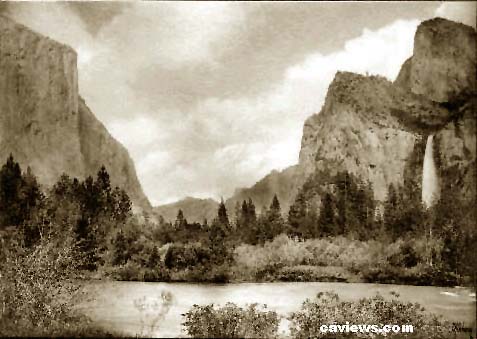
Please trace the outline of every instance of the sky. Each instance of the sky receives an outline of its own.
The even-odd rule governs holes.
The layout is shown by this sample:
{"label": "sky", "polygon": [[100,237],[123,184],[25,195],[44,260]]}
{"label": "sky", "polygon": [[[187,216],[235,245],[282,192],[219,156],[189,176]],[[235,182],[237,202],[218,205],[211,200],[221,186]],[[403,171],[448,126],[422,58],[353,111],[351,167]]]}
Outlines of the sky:
{"label": "sky", "polygon": [[381,75],[393,81],[402,64],[412,53],[414,32],[421,21],[438,16],[475,26],[476,2],[381,2],[377,3],[355,2],[58,2],[30,3],[26,2],[0,3],[0,13],[11,17],[37,31],[74,48],[78,54],[79,88],[88,105],[115,138],[127,148],[134,161],[140,182],[153,205],[168,203],[188,196],[219,199],[231,196],[237,187],[249,187],[274,169],[280,170],[297,163],[304,120],[321,109],[329,84],[338,70]]}

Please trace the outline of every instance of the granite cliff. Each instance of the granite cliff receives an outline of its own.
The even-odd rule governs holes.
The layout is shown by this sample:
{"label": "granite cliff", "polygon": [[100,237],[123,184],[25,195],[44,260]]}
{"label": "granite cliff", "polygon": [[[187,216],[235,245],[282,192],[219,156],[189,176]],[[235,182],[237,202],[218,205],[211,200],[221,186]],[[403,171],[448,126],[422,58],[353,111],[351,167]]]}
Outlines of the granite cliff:
{"label": "granite cliff", "polygon": [[252,187],[238,192],[240,198],[248,194],[253,200],[271,201],[273,194],[280,192],[282,205],[289,206],[307,177],[319,170],[334,173],[345,170],[371,182],[376,200],[382,201],[386,198],[389,185],[413,185],[420,189],[426,140],[429,135],[434,135],[435,156],[442,184],[460,187],[463,195],[468,199],[475,199],[476,173],[476,47],[477,37],[474,28],[462,24],[439,18],[422,22],[415,34],[413,56],[406,61],[394,83],[382,77],[360,75],[347,72],[338,72],[329,87],[324,104],[320,112],[309,117],[304,125],[298,165],[291,170],[292,175],[276,174],[275,182],[282,182],[281,186],[264,185],[262,180]]}
{"label": "granite cliff", "polygon": [[101,165],[105,165],[111,177],[112,184],[124,188],[130,196],[136,208],[149,209],[150,205],[137,178],[133,162],[125,148],[109,134],[105,127],[99,122],[78,93],[77,54],[73,49],[32,31],[8,18],[0,16],[0,159],[6,159],[11,152],[23,168],[30,166],[43,185],[48,186],[53,185],[62,173],[81,178],[96,174]]}

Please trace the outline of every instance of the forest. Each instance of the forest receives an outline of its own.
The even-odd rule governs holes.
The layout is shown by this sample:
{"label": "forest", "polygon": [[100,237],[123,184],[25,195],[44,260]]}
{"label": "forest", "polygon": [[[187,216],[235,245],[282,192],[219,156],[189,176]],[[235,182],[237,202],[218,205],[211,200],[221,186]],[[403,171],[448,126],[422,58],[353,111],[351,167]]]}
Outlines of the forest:
{"label": "forest", "polygon": [[[252,200],[242,201],[230,215],[222,201],[219,205],[215,219],[201,223],[189,223],[182,211],[178,211],[176,220],[171,223],[147,214],[132,214],[130,198],[122,188],[112,187],[107,168],[101,166],[96,176],[80,180],[63,174],[50,189],[44,190],[30,169],[23,170],[11,155],[0,170],[0,259],[2,316],[0,320],[1,333],[6,334],[27,335],[105,335],[102,330],[91,326],[89,320],[71,309],[82,282],[97,279],[132,281],[236,282],[243,281],[321,281],[366,282],[448,286],[472,284],[475,279],[475,260],[471,254],[475,233],[472,223],[475,216],[470,208],[452,208],[459,197],[449,191],[433,209],[426,210],[411,189],[390,187],[388,199],[381,205],[373,199],[372,187],[345,171],[331,177],[321,172],[309,178],[300,191],[288,214],[284,216],[277,196],[273,198],[268,208],[258,213]],[[194,318],[188,318],[189,333],[201,333]],[[192,309],[187,317],[203,316]]]}
{"label": "forest", "polygon": [[268,208],[258,213],[251,198],[237,205],[232,213],[227,210],[223,201],[219,204],[216,218],[198,223],[189,223],[182,211],[178,211],[176,220],[172,223],[148,214],[132,215],[131,202],[126,192],[120,188],[111,186],[109,174],[104,166],[100,168],[95,178],[89,177],[82,181],[64,174],[51,189],[44,192],[29,167],[24,172],[11,155],[0,170],[0,224],[3,242],[11,244],[8,248],[29,252],[46,243],[63,248],[70,245],[73,258],[87,277],[106,277],[117,280],[162,281],[204,281],[217,282],[240,281],[357,281],[427,285],[467,285],[472,283],[475,262],[470,254],[475,235],[472,223],[476,213],[469,207],[453,208],[464,204],[458,201],[459,197],[449,189],[431,210],[424,207],[415,188],[390,186],[387,200],[381,204],[374,200],[372,186],[347,172],[340,172],[333,176],[323,172],[317,172],[306,181],[286,216],[282,212],[278,198],[274,196]]}

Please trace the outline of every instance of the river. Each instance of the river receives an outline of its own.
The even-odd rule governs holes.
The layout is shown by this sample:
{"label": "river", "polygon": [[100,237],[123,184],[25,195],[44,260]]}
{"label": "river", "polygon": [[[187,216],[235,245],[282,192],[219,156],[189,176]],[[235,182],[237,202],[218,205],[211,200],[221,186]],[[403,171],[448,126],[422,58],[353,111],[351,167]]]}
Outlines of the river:
{"label": "river", "polygon": [[[251,303],[267,304],[268,308],[282,315],[298,310],[305,298],[313,298],[319,291],[335,291],[342,300],[356,300],[363,297],[370,297],[379,292],[384,298],[391,297],[390,291],[398,292],[401,300],[421,303],[428,311],[442,315],[446,320],[463,322],[468,326],[475,326],[475,294],[465,288],[456,288],[350,283],[331,283],[319,282],[297,283],[237,283],[220,285],[216,284],[123,282],[103,281],[88,283],[84,290],[84,299],[78,307],[97,324],[107,329],[114,329],[131,336],[168,337],[187,336],[182,330],[182,315],[194,304],[205,304],[212,303],[222,305],[230,301],[242,306]],[[161,301],[161,295],[168,291],[173,297],[169,310],[161,308],[161,302],[154,304],[155,301]],[[150,324],[161,310],[165,312],[164,317],[160,319],[152,330],[142,327],[142,323]],[[287,335],[287,320],[283,319],[280,325],[280,334]],[[141,299],[143,303],[143,309],[137,304]]]}

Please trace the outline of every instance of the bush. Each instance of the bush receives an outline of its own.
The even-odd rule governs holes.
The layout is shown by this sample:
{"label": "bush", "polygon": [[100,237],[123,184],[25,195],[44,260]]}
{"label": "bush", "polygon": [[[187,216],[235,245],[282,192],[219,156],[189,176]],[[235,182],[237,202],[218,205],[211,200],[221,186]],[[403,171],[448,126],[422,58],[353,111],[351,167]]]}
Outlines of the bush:
{"label": "bush", "polygon": [[280,281],[301,282],[311,282],[315,281],[330,282],[346,282],[354,280],[352,276],[345,268],[341,267],[327,266],[329,267],[313,266],[296,266],[294,267],[285,267],[278,271],[276,275],[276,279]]}
{"label": "bush", "polygon": [[133,261],[128,261],[126,264],[119,266],[113,268],[112,274],[114,278],[120,281],[144,281],[145,269],[141,267],[141,265]]}
{"label": "bush", "polygon": [[27,249],[20,247],[13,238],[10,243],[0,249],[0,303],[2,307],[0,311],[0,336],[97,336],[104,336],[108,334],[100,329],[92,327],[89,319],[73,310],[73,301],[81,285],[74,279],[78,277],[75,273],[79,264],[74,253],[74,248],[68,240],[62,242],[63,248],[56,244],[43,242],[32,249]]}
{"label": "bush", "polygon": [[[242,308],[232,303],[227,303],[225,306],[217,308],[212,304],[204,306],[195,305],[184,315],[185,319],[183,325],[187,333],[192,337],[215,338],[268,338],[277,337],[279,321],[279,317],[276,312],[258,309],[257,304],[252,304],[245,308]],[[262,308],[266,308],[265,304]]]}
{"label": "bush", "polygon": [[331,334],[335,338],[351,338],[356,337],[358,333],[324,333],[320,331],[320,326],[324,324],[358,324],[377,325],[394,324],[403,325],[408,324],[413,325],[415,330],[413,334],[401,333],[388,333],[384,336],[376,333],[359,333],[360,338],[423,338],[446,339],[455,336],[456,326],[448,322],[443,321],[433,315],[425,313],[425,309],[417,303],[406,303],[399,301],[397,293],[392,293],[392,300],[386,300],[380,295],[351,302],[345,301],[340,301],[337,294],[330,292],[318,293],[315,301],[306,300],[299,311],[292,313],[289,318],[291,335],[295,338],[329,338]]}
{"label": "bush", "polygon": [[158,266],[150,269],[145,269],[143,280],[146,282],[166,282],[170,281],[170,275],[168,270],[164,267],[161,265]]}

